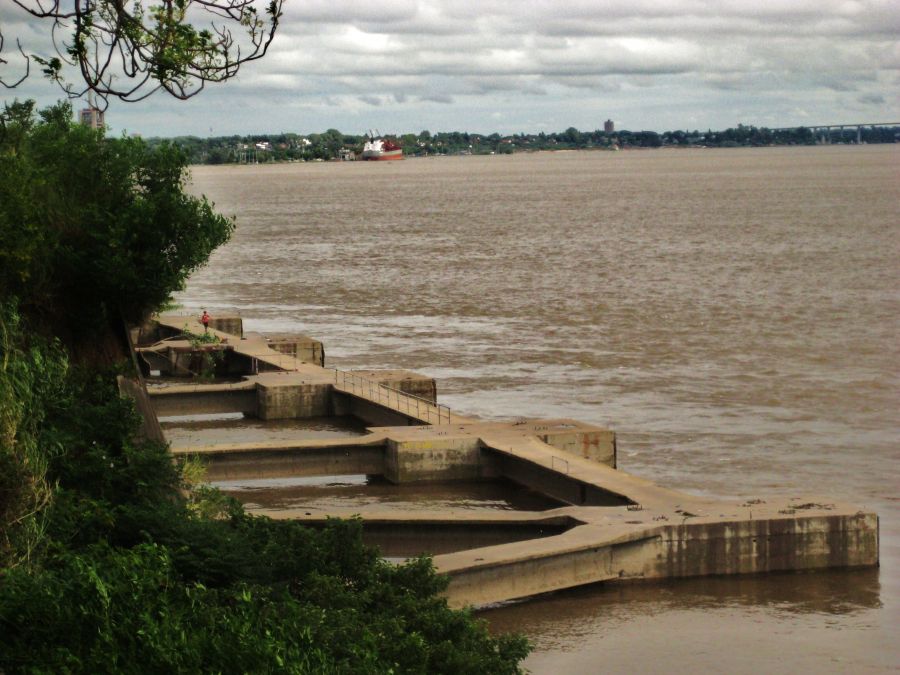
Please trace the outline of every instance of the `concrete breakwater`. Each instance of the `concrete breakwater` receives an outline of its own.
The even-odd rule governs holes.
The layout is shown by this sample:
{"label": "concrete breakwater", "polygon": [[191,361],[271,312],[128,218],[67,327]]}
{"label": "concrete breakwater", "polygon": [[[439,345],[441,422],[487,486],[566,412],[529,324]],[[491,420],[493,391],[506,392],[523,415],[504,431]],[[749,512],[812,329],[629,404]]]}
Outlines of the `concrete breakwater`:
{"label": "concrete breakwater", "polygon": [[[173,381],[149,389],[157,416],[235,413],[271,420],[351,415],[366,422],[368,434],[340,439],[239,443],[176,448],[173,452],[201,457],[212,478],[377,474],[396,484],[508,479],[558,501],[563,506],[539,512],[498,511],[487,514],[440,509],[432,511],[361,508],[333,511],[332,516],[361,515],[366,526],[398,538],[428,538],[452,531],[471,547],[434,556],[436,568],[450,577],[448,600],[455,606],[488,604],[594,582],[878,565],[878,520],[875,514],[819,497],[769,498],[733,503],[678,493],[616,469],[616,435],[608,430],[566,419],[487,422],[458,415],[438,403],[434,380],[406,371],[345,372],[325,369],[322,344],[302,336],[244,334],[239,317],[227,317],[214,322],[210,331],[221,343],[200,346],[180,337],[185,329],[198,334],[202,328],[193,317],[161,316],[136,338],[137,350],[148,371],[177,376],[189,371],[199,349],[216,349],[223,355],[215,368],[228,382],[179,384]],[[323,515],[290,514],[314,525],[322,523]]]}

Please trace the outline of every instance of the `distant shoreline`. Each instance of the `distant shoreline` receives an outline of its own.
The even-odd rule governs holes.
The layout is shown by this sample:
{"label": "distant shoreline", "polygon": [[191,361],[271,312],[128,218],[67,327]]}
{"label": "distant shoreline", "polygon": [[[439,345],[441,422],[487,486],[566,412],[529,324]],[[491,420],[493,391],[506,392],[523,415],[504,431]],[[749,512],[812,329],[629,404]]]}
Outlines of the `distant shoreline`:
{"label": "distant shoreline", "polygon": [[[844,145],[897,143],[900,139],[900,123],[880,126],[820,127],[804,127],[772,129],[741,125],[721,131],[678,130],[660,133],[652,131],[600,130],[583,132],[571,127],[561,132],[503,135],[496,133],[487,135],[464,132],[420,132],[379,137],[402,147],[406,158],[421,156],[499,155],[536,152],[601,151],[659,149],[702,149],[748,147],[775,147],[809,145]],[[153,138],[147,140],[148,144],[173,143],[187,154],[189,163],[203,165],[262,163],[290,161],[320,161],[351,160],[358,157],[372,137],[346,134],[334,129],[306,135],[291,133],[200,138],[188,136],[165,139]]]}
{"label": "distant shoreline", "polygon": [[[682,146],[642,147],[627,147],[616,150],[604,148],[570,148],[523,150],[510,153],[457,153],[405,156],[403,161],[415,161],[460,158],[473,158],[506,157],[529,155],[557,155],[583,153],[587,154],[594,153],[614,154],[639,152],[668,151],[688,152],[692,151],[755,150],[805,148],[869,147],[898,145],[898,143],[879,143],[858,145],[852,144],[831,144],[827,145],[815,144],[794,145],[782,144],[747,146]],[[299,164],[344,164],[349,163],[386,164],[382,162],[362,162],[362,160],[321,159],[315,160],[283,159],[268,159],[257,162],[227,162],[215,164],[200,162],[191,162],[190,167],[225,167],[268,166]]]}

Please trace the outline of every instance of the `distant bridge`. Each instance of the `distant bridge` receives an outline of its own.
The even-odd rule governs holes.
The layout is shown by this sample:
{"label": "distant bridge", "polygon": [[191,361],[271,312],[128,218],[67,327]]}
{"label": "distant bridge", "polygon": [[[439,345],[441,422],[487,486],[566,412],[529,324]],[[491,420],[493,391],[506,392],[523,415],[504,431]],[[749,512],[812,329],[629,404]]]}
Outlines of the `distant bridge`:
{"label": "distant bridge", "polygon": [[798,125],[789,127],[775,128],[770,129],[770,131],[793,131],[800,128],[807,128],[811,130],[815,136],[819,137],[823,143],[830,143],[831,131],[836,128],[842,133],[845,128],[856,128],[857,134],[856,142],[861,144],[862,138],[862,128],[889,127],[900,127],[900,122],[867,122],[865,123],[850,123],[819,125]]}

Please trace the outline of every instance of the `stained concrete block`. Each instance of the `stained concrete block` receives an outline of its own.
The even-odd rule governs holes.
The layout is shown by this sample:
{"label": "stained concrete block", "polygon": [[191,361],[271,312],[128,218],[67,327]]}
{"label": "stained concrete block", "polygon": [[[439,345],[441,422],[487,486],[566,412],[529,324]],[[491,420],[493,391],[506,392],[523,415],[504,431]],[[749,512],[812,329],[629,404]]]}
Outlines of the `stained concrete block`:
{"label": "stained concrete block", "polygon": [[249,415],[257,415],[257,399],[256,384],[249,382],[222,384],[215,383],[203,384],[192,383],[178,386],[170,386],[162,388],[152,387],[147,391],[157,416],[174,416],[225,413],[243,413]]}
{"label": "stained concrete block", "polygon": [[572,431],[552,431],[542,434],[538,434],[539,438],[549,445],[559,449],[606,465],[615,468],[616,464],[616,443],[615,432],[608,430],[585,430],[580,429]]}
{"label": "stained concrete block", "polygon": [[406,440],[388,439],[385,455],[385,477],[395,483],[403,483],[419,481],[472,480],[481,478],[481,452],[479,440],[470,436],[443,438],[431,438],[419,440]]}
{"label": "stained concrete block", "polygon": [[647,570],[647,577],[675,577],[767,572],[785,570],[801,570],[876,565],[879,559],[878,520],[876,514],[860,512],[855,514],[816,515],[737,521],[733,522],[687,523],[666,529],[666,535],[660,540],[661,554]]}
{"label": "stained concrete block", "polygon": [[210,328],[235,336],[239,338],[243,336],[242,318],[238,315],[234,314],[218,314],[210,319]]}
{"label": "stained concrete block", "polygon": [[257,408],[259,418],[264,420],[287,419],[297,419],[327,416],[331,414],[331,399],[332,385],[321,383],[297,383],[289,382],[282,383],[259,383],[257,389]]}
{"label": "stained concrete block", "polygon": [[351,416],[362,420],[367,426],[376,427],[394,427],[416,425],[420,424],[416,419],[399,412],[357,396],[336,392],[332,395],[332,411],[335,416]]}
{"label": "stained concrete block", "polygon": [[270,348],[280,353],[285,354],[304,362],[324,367],[324,348],[322,342],[300,334],[272,333],[265,336],[266,342]]}
{"label": "stained concrete block", "polygon": [[[349,444],[343,447],[269,448],[250,451],[242,450],[218,452],[197,452],[192,455],[201,460],[206,467],[208,480],[215,481],[242,479],[258,479],[289,476],[324,476],[366,474],[384,474],[384,447],[379,445],[366,446]],[[179,455],[192,454],[182,450]]]}
{"label": "stained concrete block", "polygon": [[353,375],[357,375],[376,382],[383,385],[426,400],[435,403],[437,399],[436,382],[433,378],[407,370],[357,370],[350,371]]}

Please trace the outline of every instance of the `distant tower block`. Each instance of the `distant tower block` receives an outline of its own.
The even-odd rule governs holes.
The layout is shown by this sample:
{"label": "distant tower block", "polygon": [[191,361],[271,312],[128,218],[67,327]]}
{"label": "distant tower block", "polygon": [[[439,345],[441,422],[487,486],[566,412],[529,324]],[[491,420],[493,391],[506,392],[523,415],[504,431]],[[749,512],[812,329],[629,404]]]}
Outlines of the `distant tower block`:
{"label": "distant tower block", "polygon": [[104,111],[98,108],[94,102],[93,96],[89,94],[88,101],[88,106],[80,111],[79,120],[82,124],[90,127],[94,129],[99,129],[103,127],[105,123],[104,115]]}
{"label": "distant tower block", "polygon": [[614,122],[610,119],[609,119],[605,121],[604,126],[604,132],[607,133],[612,133],[615,131],[615,127]]}

